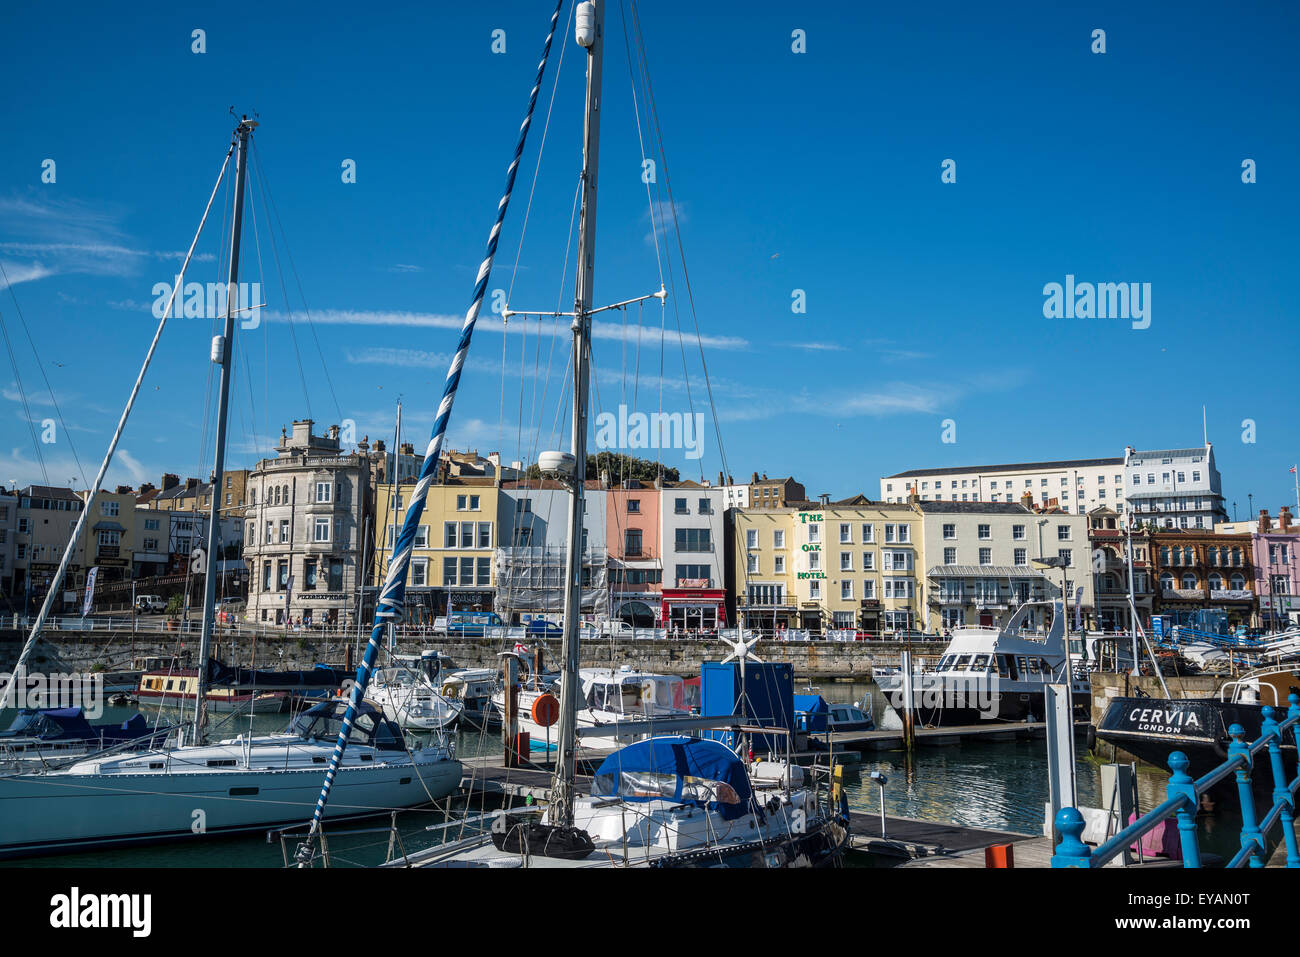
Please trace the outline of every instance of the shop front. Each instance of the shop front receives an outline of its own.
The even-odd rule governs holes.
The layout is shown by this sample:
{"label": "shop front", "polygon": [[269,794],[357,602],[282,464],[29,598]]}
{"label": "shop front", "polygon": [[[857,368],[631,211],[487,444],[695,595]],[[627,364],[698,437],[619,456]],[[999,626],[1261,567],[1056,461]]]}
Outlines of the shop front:
{"label": "shop front", "polygon": [[683,587],[663,589],[661,604],[661,619],[669,634],[710,632],[726,626],[726,590],[683,585]]}

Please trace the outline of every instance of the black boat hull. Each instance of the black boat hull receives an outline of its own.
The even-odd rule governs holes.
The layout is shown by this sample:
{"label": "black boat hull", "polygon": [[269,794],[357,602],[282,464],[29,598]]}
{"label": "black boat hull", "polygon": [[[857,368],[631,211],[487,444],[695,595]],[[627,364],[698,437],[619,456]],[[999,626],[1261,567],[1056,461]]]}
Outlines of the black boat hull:
{"label": "black boat hull", "polygon": [[[1175,750],[1183,752],[1189,759],[1188,774],[1198,779],[1227,760],[1231,738],[1227,730],[1235,723],[1245,728],[1245,740],[1250,744],[1260,738],[1263,719],[1262,705],[1222,702],[1215,699],[1116,698],[1111,701],[1096,730],[1097,738],[1124,750],[1143,761],[1168,771],[1170,754]],[[1256,789],[1272,790],[1273,774],[1266,751],[1256,756],[1252,782]],[[1284,733],[1282,747],[1284,769],[1289,777],[1296,772],[1296,740],[1293,729]],[[1235,786],[1231,778],[1225,785],[1230,788]]]}

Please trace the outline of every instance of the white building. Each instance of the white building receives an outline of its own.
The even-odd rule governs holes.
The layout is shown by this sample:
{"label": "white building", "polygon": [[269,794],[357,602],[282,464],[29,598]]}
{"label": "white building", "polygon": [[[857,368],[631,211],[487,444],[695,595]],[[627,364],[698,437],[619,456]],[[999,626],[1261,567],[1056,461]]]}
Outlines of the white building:
{"label": "white building", "polygon": [[688,631],[709,630],[726,625],[725,536],[725,514],[728,507],[725,488],[706,486],[686,481],[660,489],[660,552],[663,570],[661,623],[671,630]]}
{"label": "white building", "polygon": [[313,420],[294,421],[291,436],[283,431],[277,457],[260,461],[248,478],[248,505],[242,510],[245,529],[243,556],[250,574],[247,607],[247,620],[278,624],[297,619],[344,624],[354,622],[364,560],[362,539],[365,525],[372,517],[371,463],[366,455],[340,450],[340,428],[332,424],[324,437],[312,434]]}
{"label": "white building", "polygon": [[1208,443],[1201,448],[1143,451],[1128,448],[1124,459],[1126,496],[1130,503],[1132,520],[1139,523],[1151,523],[1163,528],[1194,528],[1212,530],[1216,524],[1228,521],[1221,488],[1221,477],[1215,465],[1212,445]]}
{"label": "white building", "polygon": [[1117,457],[962,467],[913,469],[883,477],[880,481],[880,500],[889,503],[905,503],[913,487],[921,501],[1019,503],[1026,492],[1032,494],[1035,506],[1042,508],[1054,502],[1071,514],[1082,515],[1099,506],[1107,506],[1123,514],[1126,500],[1125,459]]}
{"label": "white building", "polygon": [[[535,616],[560,622],[564,605],[564,575],[567,558],[570,491],[554,479],[529,479],[501,483],[495,565],[497,586],[496,611],[510,624]],[[589,615],[607,616],[609,612],[606,541],[606,495],[598,480],[588,479],[584,486],[581,611]]]}

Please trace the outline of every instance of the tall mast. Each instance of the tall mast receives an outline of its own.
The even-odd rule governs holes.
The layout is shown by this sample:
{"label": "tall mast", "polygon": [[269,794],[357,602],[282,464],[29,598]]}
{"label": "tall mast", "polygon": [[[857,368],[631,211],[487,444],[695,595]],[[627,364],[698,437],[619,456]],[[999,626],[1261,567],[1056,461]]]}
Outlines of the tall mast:
{"label": "tall mast", "polygon": [[236,129],[238,141],[232,232],[225,312],[224,335],[213,340],[212,359],[221,365],[217,426],[208,528],[202,626],[199,650],[194,733],[197,741],[201,738],[206,720],[207,665],[214,621],[216,575],[219,555],[219,525],[221,490],[223,484],[235,313],[239,307],[238,274],[246,164],[249,135],[258,124],[244,116]]}
{"label": "tall mast", "polygon": [[[392,515],[390,548],[395,549],[398,534],[399,510],[398,500],[399,492],[402,406],[399,398],[397,405],[394,445],[391,453],[392,469],[387,477],[390,484],[390,503],[392,507]],[[390,619],[388,626],[388,651],[391,657],[394,645],[396,621]]]}
{"label": "tall mast", "polygon": [[578,5],[576,15],[577,41],[588,49],[585,118],[584,157],[573,336],[573,389],[572,450],[575,459],[567,541],[564,610],[563,662],[557,760],[557,794],[553,806],[558,812],[557,825],[572,826],[576,775],[576,713],[581,690],[579,676],[579,620],[581,612],[581,589],[589,377],[589,350],[593,293],[600,108],[603,43],[603,0],[589,0]]}

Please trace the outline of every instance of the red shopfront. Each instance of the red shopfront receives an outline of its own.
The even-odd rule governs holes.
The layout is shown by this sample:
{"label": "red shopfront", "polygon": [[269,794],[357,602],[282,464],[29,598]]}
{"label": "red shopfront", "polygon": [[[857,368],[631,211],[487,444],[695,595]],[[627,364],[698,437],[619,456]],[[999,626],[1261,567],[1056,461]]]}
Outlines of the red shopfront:
{"label": "red shopfront", "polygon": [[674,588],[663,587],[661,607],[661,624],[668,629],[670,634],[675,631],[695,632],[712,630],[726,626],[726,593],[724,589],[685,586]]}

